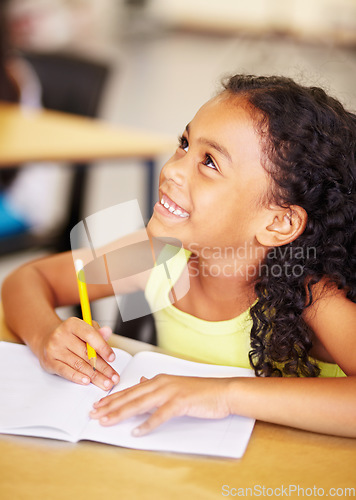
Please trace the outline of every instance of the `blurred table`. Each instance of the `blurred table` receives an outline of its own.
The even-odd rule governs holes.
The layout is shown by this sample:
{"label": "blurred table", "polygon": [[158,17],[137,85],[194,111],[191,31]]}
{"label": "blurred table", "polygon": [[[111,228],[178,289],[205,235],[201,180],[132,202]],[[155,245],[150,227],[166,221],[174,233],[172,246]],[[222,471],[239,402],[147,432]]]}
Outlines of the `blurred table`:
{"label": "blurred table", "polygon": [[[63,500],[67,498],[116,500],[120,499],[165,500],[180,500],[184,498],[198,500],[212,500],[227,497],[306,497],[337,496],[341,499],[356,496],[356,440],[352,439],[326,436],[257,421],[244,456],[239,460],[132,450],[90,442],[69,443],[39,438],[4,435],[0,435],[0,500],[37,499]],[[111,343],[134,354],[141,350],[155,347],[115,335]],[[5,324],[0,310],[0,340],[17,341]]]}
{"label": "blurred table", "polygon": [[171,151],[176,143],[171,137],[108,124],[102,120],[87,118],[49,110],[34,110],[16,105],[0,102],[0,165],[17,165],[24,162],[41,161],[83,161],[99,159],[137,157],[148,158]]}
{"label": "blurred table", "polygon": [[144,158],[148,172],[147,190],[148,196],[147,206],[151,212],[153,205],[154,158],[158,155],[172,151],[176,146],[176,141],[173,137],[113,125],[98,119],[87,118],[49,110],[35,110],[4,102],[0,102],[0,166],[17,166],[26,162],[43,161],[72,161],[79,162],[106,159],[133,158]]}

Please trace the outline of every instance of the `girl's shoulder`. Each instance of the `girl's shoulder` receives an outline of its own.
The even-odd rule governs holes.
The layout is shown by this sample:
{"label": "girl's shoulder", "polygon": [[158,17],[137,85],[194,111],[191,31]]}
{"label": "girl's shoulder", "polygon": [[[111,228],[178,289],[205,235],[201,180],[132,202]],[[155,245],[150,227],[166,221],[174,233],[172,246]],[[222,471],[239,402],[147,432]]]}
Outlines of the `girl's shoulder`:
{"label": "girl's shoulder", "polygon": [[312,330],[315,336],[315,343],[320,345],[320,349],[324,349],[330,356],[335,364],[336,362],[347,375],[356,375],[356,303],[348,299],[344,290],[339,290],[336,284],[325,278],[315,285],[312,286],[312,304],[304,311],[303,318],[307,324]]}

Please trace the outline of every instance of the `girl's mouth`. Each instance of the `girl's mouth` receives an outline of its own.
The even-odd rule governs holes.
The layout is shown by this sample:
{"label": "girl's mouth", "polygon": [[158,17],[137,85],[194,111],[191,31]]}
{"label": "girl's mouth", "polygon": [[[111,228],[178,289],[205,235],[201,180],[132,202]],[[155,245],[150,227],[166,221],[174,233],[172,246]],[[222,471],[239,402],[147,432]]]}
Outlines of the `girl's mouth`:
{"label": "girl's mouth", "polygon": [[178,205],[166,195],[164,193],[161,198],[160,203],[161,207],[174,216],[182,218],[188,218],[190,215],[187,211],[180,206]]}

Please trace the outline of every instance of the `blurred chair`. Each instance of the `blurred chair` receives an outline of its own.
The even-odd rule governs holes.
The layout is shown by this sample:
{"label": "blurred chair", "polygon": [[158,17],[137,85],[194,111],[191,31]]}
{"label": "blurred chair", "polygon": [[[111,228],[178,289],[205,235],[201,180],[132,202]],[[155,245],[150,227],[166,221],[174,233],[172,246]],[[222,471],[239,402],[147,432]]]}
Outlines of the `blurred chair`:
{"label": "blurred chair", "polygon": [[[89,117],[96,117],[103,92],[109,73],[109,67],[104,64],[65,54],[39,54],[27,53],[22,56],[30,64],[37,75],[42,87],[42,104],[44,108]],[[69,234],[71,229],[81,218],[81,212],[89,170],[88,163],[77,163],[72,166],[73,171],[71,180],[68,205],[64,219],[60,226],[47,234],[36,235],[29,230],[10,236],[0,238],[0,256],[19,251],[35,248],[48,249],[54,252],[70,250],[70,243]]]}
{"label": "blurred chair", "polygon": [[[42,104],[44,108],[90,117],[97,116],[100,101],[109,73],[109,69],[106,65],[72,56],[60,54],[38,54],[28,53],[23,55],[24,59],[29,62],[39,78],[42,88]],[[65,221],[53,232],[40,236],[28,231],[11,236],[0,238],[0,256],[33,248],[47,249],[55,253],[70,250],[70,231],[76,223],[80,221],[89,170],[88,163],[77,163],[72,166],[73,171],[70,187],[69,200]],[[123,322],[119,313],[114,331],[120,335],[150,343],[156,344],[156,334],[153,316],[149,314],[143,317]],[[123,297],[122,308],[143,307],[143,302],[148,306],[142,292]],[[75,309],[74,314],[80,315],[80,309]]]}
{"label": "blurred chair", "polygon": [[137,318],[127,321],[123,321],[120,314],[118,314],[116,324],[114,328],[114,332],[123,336],[155,345],[157,345],[156,328],[153,316],[150,312],[149,306],[144,296],[144,292],[140,291],[123,297],[120,306],[120,310],[134,310],[147,311],[147,314],[139,318]]}

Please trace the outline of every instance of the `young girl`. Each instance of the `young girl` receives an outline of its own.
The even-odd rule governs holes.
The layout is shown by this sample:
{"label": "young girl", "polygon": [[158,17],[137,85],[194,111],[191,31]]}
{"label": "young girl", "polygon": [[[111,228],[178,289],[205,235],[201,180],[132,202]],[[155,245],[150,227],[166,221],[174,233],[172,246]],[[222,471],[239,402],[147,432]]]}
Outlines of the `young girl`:
{"label": "young girl", "polygon": [[[233,413],[266,421],[329,434],[356,437],[356,116],[346,111],[340,103],[318,88],[303,87],[286,78],[235,75],[227,81],[222,92],[204,105],[186,127],[175,153],[161,171],[158,202],[147,228],[150,237],[173,237],[179,239],[186,251],[191,284],[188,293],[158,313],[158,344],[171,351],[205,361],[254,368],[257,378],[209,379],[161,375],[98,401],[90,415],[104,425],[112,425],[134,415],[152,411],[146,421],[133,432],[137,435],[146,434],[172,417],[182,415],[210,418],[222,418]],[[115,356],[105,340],[110,333],[107,328],[94,329],[75,317],[62,322],[54,312],[55,307],[79,302],[72,257],[70,253],[51,257],[20,268],[5,281],[2,297],[7,323],[32,349],[45,369],[81,384],[92,383],[109,390],[119,379],[108,363]],[[126,280],[122,292],[144,289],[149,300],[153,301],[170,291],[154,269],[150,278],[143,274]],[[89,290],[91,301],[113,293],[110,285],[90,285]],[[99,354],[95,373],[87,361],[86,342],[90,343]],[[175,286],[179,284],[183,268],[179,263],[172,277]]]}

